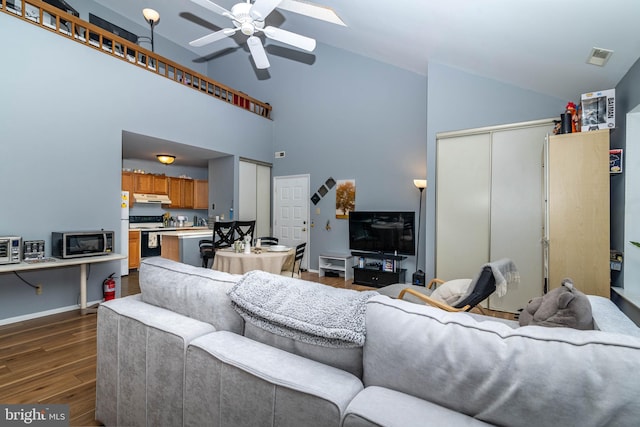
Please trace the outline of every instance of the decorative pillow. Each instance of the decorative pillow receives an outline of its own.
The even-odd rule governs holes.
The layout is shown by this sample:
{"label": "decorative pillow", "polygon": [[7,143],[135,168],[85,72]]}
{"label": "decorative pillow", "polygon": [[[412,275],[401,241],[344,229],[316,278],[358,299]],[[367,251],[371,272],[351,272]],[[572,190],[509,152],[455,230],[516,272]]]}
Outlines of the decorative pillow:
{"label": "decorative pillow", "polygon": [[456,279],[445,282],[438,287],[430,296],[432,298],[450,305],[454,304],[461,296],[465,294],[472,279]]}

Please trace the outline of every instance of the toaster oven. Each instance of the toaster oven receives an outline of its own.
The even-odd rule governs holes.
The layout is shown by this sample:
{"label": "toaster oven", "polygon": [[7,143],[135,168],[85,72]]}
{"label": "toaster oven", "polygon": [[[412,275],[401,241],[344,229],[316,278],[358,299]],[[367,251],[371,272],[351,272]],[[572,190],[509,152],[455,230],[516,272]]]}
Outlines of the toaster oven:
{"label": "toaster oven", "polygon": [[15,236],[9,236],[5,237],[0,237],[0,264],[5,264],[20,263],[22,254],[22,238]]}

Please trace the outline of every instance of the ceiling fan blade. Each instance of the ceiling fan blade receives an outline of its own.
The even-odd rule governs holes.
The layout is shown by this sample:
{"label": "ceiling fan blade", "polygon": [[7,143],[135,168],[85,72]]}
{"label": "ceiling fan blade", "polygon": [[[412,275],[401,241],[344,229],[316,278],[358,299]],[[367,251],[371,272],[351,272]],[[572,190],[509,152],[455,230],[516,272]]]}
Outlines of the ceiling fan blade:
{"label": "ceiling fan blade", "polygon": [[232,29],[228,27],[227,29],[223,29],[213,33],[207,35],[195,40],[189,42],[189,45],[195,47],[200,47],[214,42],[220,40],[224,38],[233,35],[238,29],[236,28]]}
{"label": "ceiling fan blade", "polygon": [[256,0],[252,6],[250,10],[250,16],[255,20],[262,21],[280,4],[282,0]]}
{"label": "ceiling fan blade", "polygon": [[280,4],[277,6],[278,8],[296,13],[339,25],[346,26],[346,25],[338,15],[331,8],[314,4],[306,1],[298,0],[282,0]]}
{"label": "ceiling fan blade", "polygon": [[224,16],[228,17],[232,19],[233,19],[231,12],[220,6],[208,0],[191,0],[192,2],[201,6],[202,7]]}
{"label": "ceiling fan blade", "polygon": [[269,38],[276,40],[310,52],[314,50],[316,46],[316,41],[314,39],[284,30],[276,27],[268,26],[263,29],[264,34]]}
{"label": "ceiling fan blade", "polygon": [[270,64],[260,38],[252,36],[247,39],[247,43],[255,64],[258,69],[264,69],[269,68]]}

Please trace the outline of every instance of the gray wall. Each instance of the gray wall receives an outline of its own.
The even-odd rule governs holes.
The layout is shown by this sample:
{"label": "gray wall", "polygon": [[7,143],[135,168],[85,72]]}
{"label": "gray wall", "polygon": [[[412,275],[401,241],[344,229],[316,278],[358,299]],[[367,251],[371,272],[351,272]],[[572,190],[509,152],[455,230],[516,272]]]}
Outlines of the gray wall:
{"label": "gray wall", "polygon": [[[265,71],[256,72],[247,53],[241,50],[211,62],[209,73],[229,85],[274,105],[274,151],[286,151],[286,158],[273,159],[273,176],[310,174],[310,196],[328,179],[356,179],[356,210],[405,210],[418,212],[419,193],[413,184],[413,178],[426,178],[426,77],[340,50],[319,44],[314,53],[314,63],[298,62],[269,52],[271,67]],[[348,252],[348,221],[335,219],[335,187],[315,206],[310,202],[311,227],[309,261],[310,269],[318,269],[318,255],[324,252]],[[415,259],[411,256],[404,264],[410,274],[414,271]],[[331,226],[330,232],[325,227],[327,220]],[[313,59],[300,53],[309,62]],[[274,52],[272,45],[267,51]]]}
{"label": "gray wall", "polygon": [[[118,230],[120,226],[120,201],[123,130],[264,161],[271,160],[273,141],[272,122],[129,64],[0,12],[0,39],[12,41],[3,48],[3,66],[0,70],[0,110],[1,143],[5,160],[0,171],[0,182],[5,183],[0,191],[0,235],[18,235],[26,239],[45,239],[49,254],[51,231],[102,229]],[[12,274],[0,274],[0,320],[75,306],[78,300],[78,267],[23,273],[29,281],[43,284],[43,295],[39,296]],[[101,282],[112,272],[120,270],[116,262],[90,267],[88,301],[101,299]]]}
{"label": "gray wall", "polygon": [[[640,61],[637,61],[616,87],[616,128],[611,131],[611,148],[620,148],[625,149],[627,145],[626,130],[627,119],[626,115],[640,104]],[[611,248],[623,251],[625,246],[624,235],[625,193],[625,173],[611,176]],[[624,287],[624,272],[613,272],[612,277],[612,286]],[[638,143],[636,140],[628,143]]]}
{"label": "gray wall", "polygon": [[427,168],[430,185],[427,189],[427,236],[426,240],[427,268],[427,277],[433,276],[435,268],[435,217],[436,135],[440,132],[474,128],[557,117],[563,112],[567,101],[547,96],[439,64],[430,64],[428,72],[428,111]]}
{"label": "gray wall", "polygon": [[[277,106],[274,111],[274,151],[286,150],[286,158],[274,160],[274,176],[310,173],[312,194],[330,175],[335,179],[355,178],[357,187],[356,209],[418,210],[419,193],[412,183],[413,178],[429,178],[423,208],[420,267],[425,269],[427,277],[433,277],[435,261],[435,136],[439,132],[557,117],[563,110],[567,100],[547,96],[438,64],[430,64],[428,78],[334,48],[319,44],[312,65],[270,54],[271,69],[255,72],[246,52],[235,53],[210,63],[209,74],[215,73],[223,82],[253,94]],[[317,268],[317,256],[326,251],[348,251],[347,222],[333,217],[335,191],[331,191],[319,203],[321,214],[315,214],[315,206],[311,205],[311,219],[316,223],[311,233],[310,268]],[[415,270],[415,260],[411,256],[406,264],[409,274]],[[331,220],[332,231],[325,230],[326,220]]]}

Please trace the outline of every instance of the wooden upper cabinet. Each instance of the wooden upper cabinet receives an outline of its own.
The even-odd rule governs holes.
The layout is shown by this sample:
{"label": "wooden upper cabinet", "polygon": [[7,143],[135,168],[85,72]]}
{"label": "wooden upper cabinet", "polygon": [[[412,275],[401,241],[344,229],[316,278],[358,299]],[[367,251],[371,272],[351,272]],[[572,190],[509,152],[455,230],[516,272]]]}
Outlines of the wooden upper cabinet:
{"label": "wooden upper cabinet", "polygon": [[130,192],[130,206],[133,205],[133,193],[152,194],[167,194],[172,202],[168,207],[173,208],[196,209],[208,209],[208,181],[174,177],[167,177],[164,175],[144,174],[129,172],[122,172],[122,190]]}
{"label": "wooden upper cabinet", "polygon": [[192,209],[194,208],[194,179],[182,179],[182,198],[183,208]]}
{"label": "wooden upper cabinet", "polygon": [[194,209],[208,209],[208,180],[194,180]]}
{"label": "wooden upper cabinet", "polygon": [[149,194],[153,193],[153,175],[147,174],[134,174],[134,189],[136,193]]}
{"label": "wooden upper cabinet", "polygon": [[168,194],[168,179],[165,175],[145,174],[130,172],[122,172],[122,191],[129,191],[130,195],[134,193],[149,194]]}
{"label": "wooden upper cabinet", "polygon": [[134,177],[132,172],[122,172],[122,191],[127,191],[130,193],[130,197],[131,197],[134,191]]}
{"label": "wooden upper cabinet", "polygon": [[182,189],[181,178],[170,177],[168,180],[168,196],[171,201],[170,208],[178,208],[182,207]]}
{"label": "wooden upper cabinet", "polygon": [[168,178],[164,175],[153,175],[153,194],[161,194],[165,195],[168,194]]}

